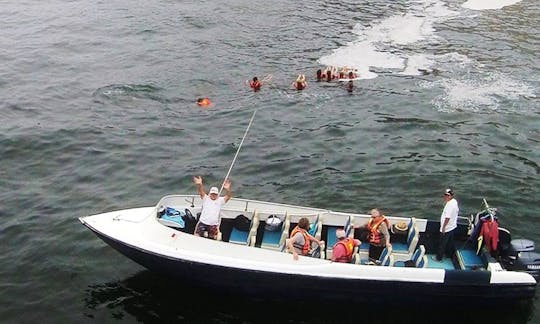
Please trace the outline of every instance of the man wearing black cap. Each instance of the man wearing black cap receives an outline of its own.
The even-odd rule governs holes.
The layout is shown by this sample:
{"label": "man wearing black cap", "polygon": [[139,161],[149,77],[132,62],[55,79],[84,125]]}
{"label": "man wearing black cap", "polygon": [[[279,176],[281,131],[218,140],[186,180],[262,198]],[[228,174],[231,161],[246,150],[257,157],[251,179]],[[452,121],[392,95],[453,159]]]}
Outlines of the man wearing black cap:
{"label": "man wearing black cap", "polygon": [[446,202],[445,206],[441,215],[440,226],[440,243],[438,251],[436,258],[436,261],[441,262],[446,252],[450,252],[449,256],[453,254],[455,250],[454,241],[454,232],[457,226],[457,220],[459,209],[457,201],[454,197],[454,192],[450,189],[446,189],[444,193],[443,198]]}

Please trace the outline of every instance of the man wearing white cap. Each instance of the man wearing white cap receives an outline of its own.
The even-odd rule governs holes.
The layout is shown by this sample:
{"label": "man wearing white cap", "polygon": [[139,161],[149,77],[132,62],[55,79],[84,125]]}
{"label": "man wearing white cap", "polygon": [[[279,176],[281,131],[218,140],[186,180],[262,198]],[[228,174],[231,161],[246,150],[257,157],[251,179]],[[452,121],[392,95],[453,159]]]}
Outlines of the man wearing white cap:
{"label": "man wearing white cap", "polygon": [[446,252],[450,252],[450,256],[455,251],[454,240],[454,233],[457,226],[457,219],[459,211],[458,202],[454,197],[454,193],[452,189],[446,189],[443,195],[443,198],[446,202],[443,211],[441,215],[440,223],[440,242],[438,252],[435,261],[441,262]]}
{"label": "man wearing white cap", "polygon": [[204,236],[203,234],[207,232],[209,238],[216,239],[219,231],[219,219],[221,206],[225,204],[232,197],[231,184],[230,180],[226,179],[223,185],[223,189],[225,189],[227,193],[224,197],[219,197],[219,191],[217,187],[212,187],[207,195],[204,190],[202,177],[196,175],[193,179],[194,183],[197,185],[199,194],[203,201],[201,214],[193,235],[200,236]]}

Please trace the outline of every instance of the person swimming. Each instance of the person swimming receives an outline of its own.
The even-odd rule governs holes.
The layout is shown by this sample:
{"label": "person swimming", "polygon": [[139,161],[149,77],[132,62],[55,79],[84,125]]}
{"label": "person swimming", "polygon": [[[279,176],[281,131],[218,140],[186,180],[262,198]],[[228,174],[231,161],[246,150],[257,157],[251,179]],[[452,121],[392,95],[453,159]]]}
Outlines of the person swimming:
{"label": "person swimming", "polygon": [[336,72],[336,68],[334,67],[327,67],[324,73],[326,81],[329,82],[335,79],[336,79],[337,76],[335,72]]}
{"label": "person swimming", "polygon": [[354,85],[352,80],[351,80],[346,83],[348,83],[346,88],[347,90],[347,92],[352,93],[354,88]]}
{"label": "person swimming", "polygon": [[316,78],[318,82],[322,81],[323,77],[323,74],[321,69],[318,69],[316,73]]}
{"label": "person swimming", "polygon": [[304,89],[307,87],[307,83],[305,80],[305,75],[301,74],[299,74],[295,82],[293,82],[293,86],[296,90],[300,90],[299,91]]}
{"label": "person swimming", "polygon": [[250,82],[249,80],[249,85],[254,91],[258,91],[260,90],[262,86],[262,82],[258,80],[258,78],[257,77],[253,77],[253,78]]}
{"label": "person swimming", "polygon": [[345,78],[346,75],[349,69],[347,67],[343,67],[339,73],[339,79],[341,79]]}
{"label": "person swimming", "polygon": [[197,100],[197,104],[202,107],[211,105],[212,103],[210,99],[205,97],[206,98],[198,98]]}

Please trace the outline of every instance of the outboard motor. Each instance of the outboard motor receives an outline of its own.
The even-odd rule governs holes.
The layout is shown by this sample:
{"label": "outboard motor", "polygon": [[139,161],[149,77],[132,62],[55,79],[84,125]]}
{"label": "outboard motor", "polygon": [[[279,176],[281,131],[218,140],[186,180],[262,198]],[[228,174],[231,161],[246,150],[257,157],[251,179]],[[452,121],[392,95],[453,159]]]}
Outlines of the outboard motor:
{"label": "outboard motor", "polygon": [[540,278],[540,253],[535,252],[535,244],[533,241],[526,239],[515,239],[510,242],[510,247],[505,259],[508,270],[520,271],[524,271],[532,275],[538,282]]}

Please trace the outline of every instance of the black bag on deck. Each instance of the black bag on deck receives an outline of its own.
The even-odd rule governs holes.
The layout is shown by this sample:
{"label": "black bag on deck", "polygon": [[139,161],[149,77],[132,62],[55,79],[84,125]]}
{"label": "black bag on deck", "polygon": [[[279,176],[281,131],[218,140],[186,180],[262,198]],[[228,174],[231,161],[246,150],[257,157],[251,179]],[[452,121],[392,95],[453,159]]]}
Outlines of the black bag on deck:
{"label": "black bag on deck", "polygon": [[186,208],[185,211],[185,216],[184,214],[183,218],[187,225],[188,224],[193,224],[197,222],[197,218],[194,216],[193,215],[190,210]]}
{"label": "black bag on deck", "polygon": [[405,267],[416,267],[416,266],[413,260],[406,260],[404,263]]}
{"label": "black bag on deck", "polygon": [[237,216],[234,221],[234,226],[237,230],[244,231],[249,231],[250,229],[251,221],[247,217],[242,214],[241,214]]}

